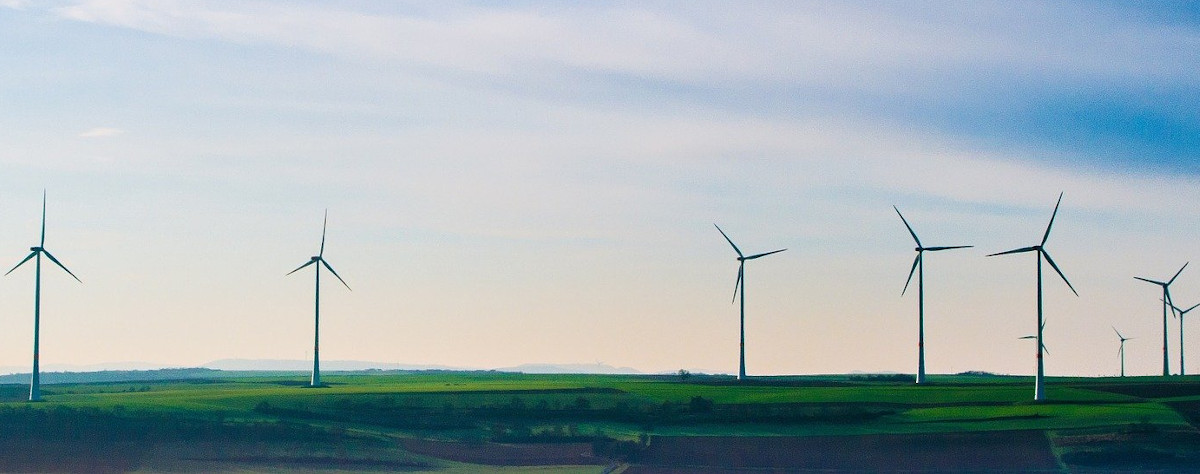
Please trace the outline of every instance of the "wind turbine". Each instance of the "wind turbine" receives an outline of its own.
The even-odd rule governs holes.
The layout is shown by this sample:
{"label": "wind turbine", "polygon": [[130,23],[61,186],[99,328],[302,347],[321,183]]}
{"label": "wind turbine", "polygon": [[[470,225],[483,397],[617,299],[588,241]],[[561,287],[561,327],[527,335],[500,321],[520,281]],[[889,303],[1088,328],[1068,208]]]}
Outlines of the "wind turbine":
{"label": "wind turbine", "polygon": [[1035,381],[1035,389],[1034,400],[1039,401],[1044,400],[1044,365],[1042,352],[1045,348],[1042,337],[1044,325],[1043,314],[1042,267],[1043,258],[1050,265],[1069,287],[1074,294],[1078,296],[1077,292],[1070,283],[1052,259],[1044,247],[1049,237],[1053,222],[1062,199],[1063,195],[1061,192],[1041,243],[1037,245],[987,255],[992,256],[1030,252],[1036,252],[1037,266],[1037,342],[1037,371]]}
{"label": "wind turbine", "polygon": [[[1038,339],[1038,336],[1032,335],[1023,336],[1018,338],[1023,340],[1034,339]],[[1039,342],[1040,347],[1042,352],[1048,355],[1048,349],[1044,344]],[[1039,328],[1039,333],[1045,328],[1046,321],[1044,320],[1041,324]]]}
{"label": "wind turbine", "polygon": [[743,380],[746,378],[745,359],[745,299],[744,266],[746,261],[755,259],[786,250],[787,249],[781,249],[753,255],[746,257],[725,233],[715,223],[714,225],[717,229],[730,244],[738,255],[739,269],[735,287],[733,300],[738,300],[739,296],[738,290],[740,286],[740,299],[741,303],[740,314],[739,364],[739,371],[738,380]]}
{"label": "wind turbine", "polygon": [[1169,376],[1168,344],[1167,325],[1167,316],[1171,302],[1169,287],[1187,266],[1191,262],[1186,262],[1174,276],[1166,282],[1157,281],[1141,277],[1134,277],[1135,279],[1158,285],[1162,287],[1163,293],[1162,302],[1163,300],[1163,376]]}
{"label": "wind turbine", "polygon": [[40,401],[39,339],[40,335],[40,300],[42,257],[43,254],[53,263],[65,271],[73,278],[82,283],[77,277],[51,254],[45,247],[46,194],[44,190],[41,229],[41,237],[38,246],[30,248],[31,253],[5,274],[6,276],[31,259],[35,259],[36,264],[35,279],[34,324],[33,357],[29,401]]}
{"label": "wind turbine", "polygon": [[321,387],[319,365],[319,323],[320,301],[320,281],[321,265],[326,268],[350,291],[350,287],[346,283],[327,262],[323,257],[323,253],[325,241],[327,218],[328,213],[326,209],[323,225],[321,244],[319,254],[312,257],[309,261],[290,272],[287,275],[294,273],[310,265],[320,263],[320,265],[316,265],[315,280],[314,330],[313,367],[310,384],[311,387]]}
{"label": "wind turbine", "polygon": [[924,335],[923,323],[924,317],[923,270],[923,252],[928,251],[939,251],[952,249],[969,248],[973,246],[958,246],[924,247],[921,243],[915,232],[900,212],[897,207],[893,206],[914,239],[917,246],[915,249],[917,253],[904,288],[901,293],[903,297],[911,281],[915,271],[918,275],[918,305],[919,309],[918,330],[919,334],[918,351],[918,369],[915,380],[917,384],[925,383],[925,368]]}
{"label": "wind turbine", "polygon": [[1184,363],[1184,316],[1189,312],[1199,306],[1200,304],[1197,304],[1185,310],[1177,307],[1173,304],[1169,304],[1180,321],[1180,375],[1186,375]]}
{"label": "wind turbine", "polygon": [[1121,371],[1120,376],[1125,378],[1125,369],[1124,346],[1126,341],[1133,338],[1126,338],[1113,327],[1114,331],[1118,336],[1120,341],[1120,347],[1118,353],[1120,358],[1121,364]]}

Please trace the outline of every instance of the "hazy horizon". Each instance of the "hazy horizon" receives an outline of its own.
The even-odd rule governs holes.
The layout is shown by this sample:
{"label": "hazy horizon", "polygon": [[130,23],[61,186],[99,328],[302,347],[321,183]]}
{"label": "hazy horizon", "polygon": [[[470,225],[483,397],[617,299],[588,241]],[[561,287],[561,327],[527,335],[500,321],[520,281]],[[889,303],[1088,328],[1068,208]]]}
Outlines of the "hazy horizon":
{"label": "hazy horizon", "polygon": [[[1045,268],[1047,374],[1091,376],[1118,372],[1116,327],[1127,336],[1126,369],[1131,376],[1161,373],[1161,291],[1132,277],[1165,279],[1199,256],[1195,229],[1200,228],[1200,10],[1185,4],[1126,5],[1118,2],[926,2],[916,3],[774,2],[235,2],[49,1],[0,0],[0,251],[0,267],[11,268],[37,244],[42,190],[48,194],[46,247],[84,282],[51,267],[43,271],[41,361],[44,367],[145,360],[182,366],[222,359],[307,359],[312,349],[312,274],[283,275],[318,252],[323,211],[330,210],[325,256],[352,289],[322,284],[322,359],[400,361],[468,367],[508,367],[548,361],[598,361],[653,373],[695,367],[737,373],[738,307],[731,300],[738,263],[714,222],[746,252],[790,249],[747,265],[746,370],[752,375],[916,371],[916,291],[899,296],[913,259],[913,241],[891,207],[896,204],[926,245],[970,245],[974,248],[925,256],[927,371],[934,374],[974,370],[1029,375],[1035,370],[1033,344],[1017,339],[1035,331],[1034,257],[983,258],[987,254],[1039,243],[1059,192],[1066,193],[1047,247],[1080,296]],[[0,280],[0,367],[29,367],[32,330],[33,268],[28,264]],[[1200,303],[1200,263],[1185,270],[1171,291],[1180,307]],[[1200,328],[1189,320],[1188,368],[1200,372]],[[1171,372],[1179,371],[1179,320],[1170,320]]]}

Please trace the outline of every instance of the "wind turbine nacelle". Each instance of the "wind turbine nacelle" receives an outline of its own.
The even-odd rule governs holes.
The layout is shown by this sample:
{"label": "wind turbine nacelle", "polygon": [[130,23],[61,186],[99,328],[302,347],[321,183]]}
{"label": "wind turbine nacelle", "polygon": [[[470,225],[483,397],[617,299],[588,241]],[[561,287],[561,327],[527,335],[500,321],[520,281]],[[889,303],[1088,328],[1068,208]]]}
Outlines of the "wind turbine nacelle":
{"label": "wind turbine nacelle", "polygon": [[43,250],[43,249],[44,248],[35,246],[36,247],[32,247],[29,249],[33,252],[39,252]]}
{"label": "wind turbine nacelle", "polygon": [[318,256],[312,256],[310,260],[315,262],[320,260],[322,258]]}

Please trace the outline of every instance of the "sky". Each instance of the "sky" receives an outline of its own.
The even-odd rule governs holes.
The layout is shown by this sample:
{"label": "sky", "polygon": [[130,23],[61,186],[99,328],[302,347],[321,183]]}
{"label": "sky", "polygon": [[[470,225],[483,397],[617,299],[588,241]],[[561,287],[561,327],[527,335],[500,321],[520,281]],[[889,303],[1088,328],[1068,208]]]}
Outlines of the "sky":
{"label": "sky", "polygon": [[[1200,259],[1200,76],[1200,12],[1187,2],[706,2],[42,1],[2,0],[0,9],[0,265],[16,265],[37,242],[42,190],[48,194],[46,247],[84,282],[49,267],[43,274],[41,360],[44,368],[97,364],[193,366],[219,359],[306,359],[312,348],[312,272],[284,275],[318,252],[323,212],[329,211],[325,257],[354,291],[323,280],[321,359],[493,368],[528,363],[601,363],[654,373],[679,370],[737,373],[738,308],[732,301],[737,256],[713,226],[718,223],[746,253],[789,249],[746,265],[746,368],[751,375],[916,371],[917,302],[913,290],[901,297],[915,245],[891,206],[898,206],[926,245],[975,245],[926,257],[926,354],[928,372],[1034,373],[1034,344],[1018,338],[1036,331],[1034,256],[984,256],[1039,243],[1060,192],[1065,194],[1046,247],[1080,295],[1046,269],[1046,374],[1094,376],[1118,372],[1116,326],[1126,337],[1129,374],[1161,373],[1161,290],[1132,277],[1169,278],[1186,262]],[[0,279],[0,367],[28,371],[32,340],[33,268],[27,265]],[[1182,306],[1200,302],[1199,261],[1181,274],[1171,293]],[[1171,371],[1178,371],[1179,323],[1170,320]],[[1187,342],[1187,365],[1200,372],[1200,342]]]}

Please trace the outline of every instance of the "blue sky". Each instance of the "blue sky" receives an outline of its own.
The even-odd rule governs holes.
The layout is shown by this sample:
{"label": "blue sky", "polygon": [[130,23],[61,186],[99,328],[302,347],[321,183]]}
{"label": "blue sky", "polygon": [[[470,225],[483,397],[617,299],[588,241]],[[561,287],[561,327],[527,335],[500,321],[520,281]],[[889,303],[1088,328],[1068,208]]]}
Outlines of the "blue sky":
{"label": "blue sky", "polygon": [[[1166,277],[1196,254],[1200,119],[1198,15],[1185,3],[1005,2],[940,3],[714,2],[497,3],[0,1],[0,223],[0,244],[16,263],[36,236],[40,190],[50,194],[49,248],[86,281],[83,287],[49,275],[43,360],[49,365],[133,361],[185,366],[222,358],[305,358],[311,335],[309,280],[281,276],[316,251],[321,212],[330,208],[329,259],[356,290],[324,292],[323,357],[487,367],[533,362],[604,362],[652,371],[691,368],[726,372],[736,370],[736,308],[728,303],[737,264],[712,223],[720,223],[744,249],[790,249],[748,267],[748,365],[751,373],[811,373],[862,370],[912,371],[915,300],[898,296],[911,259],[911,242],[890,206],[898,204],[925,241],[978,246],[975,250],[929,259],[929,370],[1029,373],[1032,352],[1016,338],[1032,331],[1032,261],[983,259],[985,253],[1036,243],[1059,191],[1067,193],[1049,247],[1082,296],[1048,287],[1048,373],[1092,375],[1115,371],[1113,324],[1140,338],[1130,349],[1129,370],[1153,374],[1161,338],[1154,288],[1140,286],[1131,276]],[[0,367],[26,365],[32,277],[22,270],[0,280]],[[1183,274],[1175,294],[1184,304],[1200,298],[1200,279]]]}

